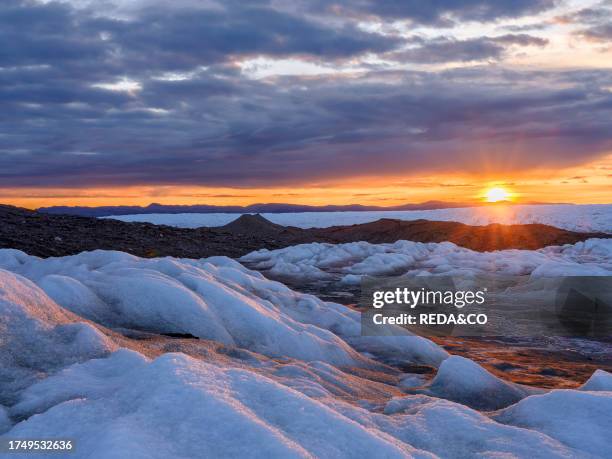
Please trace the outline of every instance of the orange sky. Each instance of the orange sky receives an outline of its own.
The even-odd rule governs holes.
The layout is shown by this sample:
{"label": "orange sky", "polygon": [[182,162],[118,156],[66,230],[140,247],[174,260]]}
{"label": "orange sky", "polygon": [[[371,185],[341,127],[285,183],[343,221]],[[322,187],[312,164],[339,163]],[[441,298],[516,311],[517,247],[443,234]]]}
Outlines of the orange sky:
{"label": "orange sky", "polygon": [[316,205],[358,203],[368,205],[388,206],[434,200],[459,202],[483,200],[487,189],[496,186],[501,186],[511,193],[515,202],[529,202],[612,203],[612,154],[591,164],[563,170],[527,172],[518,176],[482,178],[468,175],[420,176],[360,177],[338,182],[310,184],[293,187],[261,188],[223,188],[172,186],[139,186],[119,188],[76,189],[72,188],[20,189],[0,189],[0,202],[30,208],[57,205],[79,205],[88,206],[111,205],[146,205],[152,202],[167,204],[190,204],[243,205],[266,202],[277,202]]}

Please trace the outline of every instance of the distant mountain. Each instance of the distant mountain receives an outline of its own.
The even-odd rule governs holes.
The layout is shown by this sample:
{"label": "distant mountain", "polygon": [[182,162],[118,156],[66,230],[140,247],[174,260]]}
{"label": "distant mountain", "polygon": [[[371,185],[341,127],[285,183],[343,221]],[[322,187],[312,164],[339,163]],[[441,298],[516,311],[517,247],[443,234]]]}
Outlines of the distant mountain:
{"label": "distant mountain", "polygon": [[162,214],[195,213],[279,213],[314,212],[361,211],[421,210],[456,207],[466,207],[476,205],[472,203],[449,203],[438,201],[429,201],[421,204],[407,204],[393,207],[367,206],[358,204],[314,206],[297,204],[277,203],[261,203],[244,206],[187,205],[166,205],[155,203],[144,206],[104,206],[96,207],[74,206],[61,206],[43,207],[36,210],[43,213],[94,217],[157,213]]}
{"label": "distant mountain", "polygon": [[[166,205],[155,203],[144,206],[105,206],[95,207],[73,206],[63,206],[43,207],[36,210],[43,213],[95,217],[142,214],[217,213],[281,213],[314,212],[363,211],[389,211],[428,210],[450,208],[472,207],[486,205],[494,205],[499,203],[467,202],[460,203],[454,202],[432,201],[427,202],[386,207],[376,206],[367,206],[358,204],[314,206],[282,203],[263,203],[241,206],[189,205]],[[524,204],[545,204],[543,203],[529,202]]]}

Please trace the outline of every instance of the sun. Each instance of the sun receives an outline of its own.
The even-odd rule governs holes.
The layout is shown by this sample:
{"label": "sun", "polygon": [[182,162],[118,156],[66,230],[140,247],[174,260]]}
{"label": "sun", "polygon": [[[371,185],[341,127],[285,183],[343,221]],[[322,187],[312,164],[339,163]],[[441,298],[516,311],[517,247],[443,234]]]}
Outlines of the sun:
{"label": "sun", "polygon": [[487,202],[493,202],[508,201],[510,198],[510,193],[503,188],[499,187],[494,187],[486,191],[485,196]]}

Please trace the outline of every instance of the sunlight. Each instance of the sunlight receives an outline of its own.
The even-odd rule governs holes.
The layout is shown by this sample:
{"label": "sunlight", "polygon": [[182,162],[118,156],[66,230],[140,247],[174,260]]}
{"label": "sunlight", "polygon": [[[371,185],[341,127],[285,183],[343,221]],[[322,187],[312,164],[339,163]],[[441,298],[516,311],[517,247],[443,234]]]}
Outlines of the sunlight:
{"label": "sunlight", "polygon": [[510,199],[510,194],[504,189],[499,187],[495,187],[486,191],[485,197],[487,202],[495,202],[506,201]]}

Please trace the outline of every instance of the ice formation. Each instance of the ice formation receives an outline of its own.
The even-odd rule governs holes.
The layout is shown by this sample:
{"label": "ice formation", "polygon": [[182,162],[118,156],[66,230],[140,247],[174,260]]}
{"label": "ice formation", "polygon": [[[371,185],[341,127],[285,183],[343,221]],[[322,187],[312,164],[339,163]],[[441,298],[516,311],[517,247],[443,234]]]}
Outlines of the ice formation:
{"label": "ice formation", "polygon": [[[99,251],[43,260],[14,250],[0,250],[0,434],[7,438],[72,437],[77,444],[73,457],[118,457],[151,458],[216,456],[309,457],[531,457],[550,458],[609,457],[612,412],[608,373],[599,372],[581,389],[535,394],[499,380],[469,360],[451,356],[430,341],[415,336],[359,337],[359,315],[349,308],[294,291],[225,257],[200,260],[142,259],[123,253]],[[440,368],[431,382],[388,366],[388,356]],[[464,405],[481,390],[504,407],[494,412],[479,411]],[[428,394],[414,394],[416,385]]]}
{"label": "ice formation", "polygon": [[330,280],[339,279],[348,284],[359,283],[362,276],[411,275],[427,275],[470,276],[480,274],[496,274],[516,276],[550,277],[559,276],[612,276],[612,239],[590,239],[572,245],[552,246],[535,251],[515,249],[483,253],[460,247],[450,242],[436,243],[422,243],[402,240],[391,244],[373,244],[365,242],[338,244],[310,243],[274,250],[263,249],[243,256],[240,260],[259,270],[265,270],[275,277],[317,280]]}

